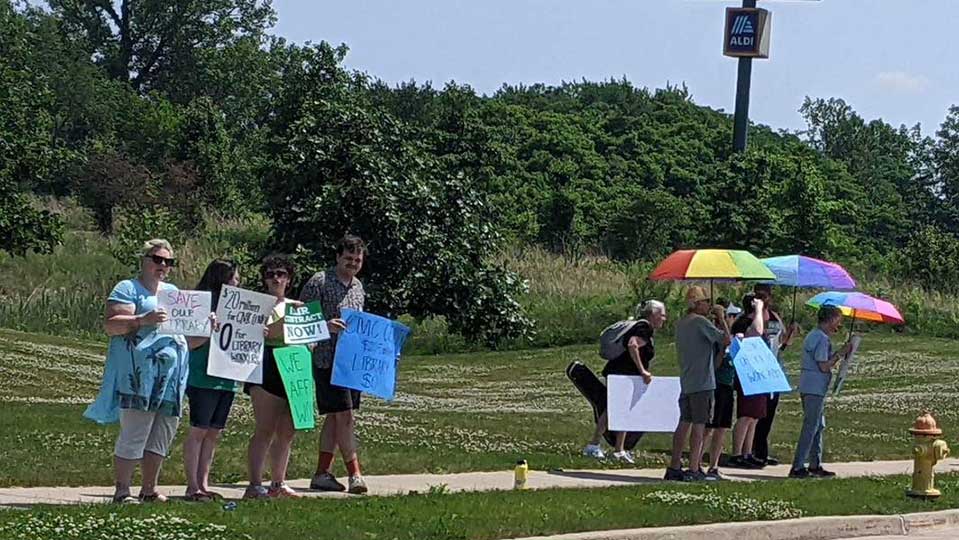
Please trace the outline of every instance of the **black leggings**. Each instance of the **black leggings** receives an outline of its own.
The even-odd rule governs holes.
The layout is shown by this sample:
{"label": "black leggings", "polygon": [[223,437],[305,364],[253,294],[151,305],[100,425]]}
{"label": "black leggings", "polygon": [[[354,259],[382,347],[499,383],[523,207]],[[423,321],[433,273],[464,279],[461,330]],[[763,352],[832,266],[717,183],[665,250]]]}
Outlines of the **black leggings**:
{"label": "black leggings", "polygon": [[752,452],[754,457],[760,460],[766,460],[769,456],[769,437],[780,398],[780,394],[776,393],[767,400],[767,409],[766,416],[758,420],[755,430],[753,446]]}

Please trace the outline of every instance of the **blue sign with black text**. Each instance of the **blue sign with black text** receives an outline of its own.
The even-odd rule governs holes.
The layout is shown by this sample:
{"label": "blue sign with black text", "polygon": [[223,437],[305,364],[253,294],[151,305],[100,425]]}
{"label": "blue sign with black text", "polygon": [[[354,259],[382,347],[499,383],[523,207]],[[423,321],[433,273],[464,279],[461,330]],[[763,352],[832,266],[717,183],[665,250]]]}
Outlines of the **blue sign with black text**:
{"label": "blue sign with black text", "polygon": [[733,357],[733,361],[744,395],[748,396],[757,394],[781,392],[791,392],[791,386],[776,357],[765,342],[759,337],[752,337],[741,340],[734,340],[730,348],[730,352]]}
{"label": "blue sign with black text", "polygon": [[346,324],[346,329],[340,333],[337,340],[331,381],[334,385],[370,393],[387,400],[392,400],[395,394],[397,367],[404,342],[410,333],[410,329],[401,323],[375,315],[349,309],[341,309],[341,317]]}

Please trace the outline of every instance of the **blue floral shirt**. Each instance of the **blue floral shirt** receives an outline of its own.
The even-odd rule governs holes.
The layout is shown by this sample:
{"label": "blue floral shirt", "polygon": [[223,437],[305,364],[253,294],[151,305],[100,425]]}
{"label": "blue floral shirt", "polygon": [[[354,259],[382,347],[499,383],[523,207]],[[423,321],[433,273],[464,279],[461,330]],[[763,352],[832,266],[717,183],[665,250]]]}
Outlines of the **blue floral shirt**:
{"label": "blue floral shirt", "polygon": [[[157,327],[142,327],[135,333],[110,338],[102,384],[97,398],[87,409],[83,416],[99,423],[118,422],[120,409],[130,409],[153,412],[179,417],[182,412],[182,402],[188,375],[189,351],[184,337],[157,334]],[[126,280],[116,284],[107,301],[134,306],[136,316],[155,311],[158,299],[137,280]],[[177,290],[173,284],[160,283],[160,290]]]}

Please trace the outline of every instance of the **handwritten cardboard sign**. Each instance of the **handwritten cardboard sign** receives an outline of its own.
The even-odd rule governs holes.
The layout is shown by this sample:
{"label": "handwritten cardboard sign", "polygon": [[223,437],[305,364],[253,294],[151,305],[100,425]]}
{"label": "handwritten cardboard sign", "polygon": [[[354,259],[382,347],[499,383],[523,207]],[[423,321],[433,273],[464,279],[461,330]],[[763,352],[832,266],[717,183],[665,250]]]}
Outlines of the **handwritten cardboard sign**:
{"label": "handwritten cardboard sign", "polygon": [[328,328],[319,302],[311,302],[304,305],[296,306],[291,303],[287,303],[284,321],[284,342],[289,345],[300,344],[308,344],[330,339]]}
{"label": "handwritten cardboard sign", "polygon": [[166,311],[169,317],[167,321],[159,325],[158,334],[179,335],[202,337],[209,337],[211,333],[211,322],[209,316],[211,312],[212,296],[210,292],[206,291],[176,290],[163,290],[158,293],[157,307]]}
{"label": "handwritten cardboard sign", "polygon": [[230,286],[223,286],[216,313],[220,328],[212,335],[207,373],[210,375],[245,382],[262,383],[262,363],[265,338],[264,329],[277,300],[274,296],[246,290]]}
{"label": "handwritten cardboard sign", "polygon": [[733,362],[745,396],[767,393],[790,392],[792,388],[776,357],[760,337],[751,337],[740,341],[730,348],[733,355]]}
{"label": "handwritten cardboard sign", "polygon": [[379,316],[344,308],[340,315],[348,327],[338,336],[331,381],[335,385],[367,392],[387,400],[392,400],[395,394],[397,366],[402,346],[410,332],[409,328],[402,324]]}
{"label": "handwritten cardboard sign", "polygon": [[300,430],[314,429],[315,425],[314,409],[315,397],[315,384],[312,371],[312,362],[311,351],[303,346],[291,346],[273,349],[274,358],[285,388],[295,429]]}

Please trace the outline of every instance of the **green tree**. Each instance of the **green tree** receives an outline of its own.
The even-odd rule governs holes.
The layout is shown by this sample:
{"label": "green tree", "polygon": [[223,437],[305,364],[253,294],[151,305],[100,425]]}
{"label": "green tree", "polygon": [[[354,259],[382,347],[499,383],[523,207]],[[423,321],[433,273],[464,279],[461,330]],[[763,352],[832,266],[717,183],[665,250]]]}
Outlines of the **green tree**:
{"label": "green tree", "polygon": [[0,0],[0,250],[21,255],[30,250],[49,251],[61,241],[62,225],[58,217],[46,211],[35,208],[21,189],[35,185],[39,179],[47,175],[62,153],[55,145],[52,137],[53,119],[48,111],[52,95],[44,79],[31,69],[27,44],[28,28],[25,21],[7,0]]}
{"label": "green tree", "polygon": [[940,220],[948,230],[954,234],[959,234],[959,106],[953,106],[937,132],[937,140],[932,151],[937,191],[941,195],[939,210]]}
{"label": "green tree", "polygon": [[406,313],[415,317],[444,316],[453,331],[491,345],[523,335],[531,328],[516,299],[523,286],[515,274],[491,264],[500,237],[490,224],[493,210],[473,181],[465,175],[447,176],[443,167],[402,123],[364,98],[365,93],[354,90],[367,84],[364,78],[347,75],[338,64],[346,50],[335,50],[324,43],[312,49],[292,49],[278,105],[271,146],[274,160],[267,169],[265,181],[277,246],[300,254],[309,269],[321,269],[333,259],[332,246],[346,232],[357,234],[370,241],[372,253],[366,264],[365,277],[368,284],[370,310],[394,317]]}
{"label": "green tree", "polygon": [[89,54],[93,55],[113,79],[128,82],[137,92],[145,93],[156,89],[180,101],[188,101],[195,96],[192,92],[182,93],[183,83],[193,80],[192,72],[205,70],[205,51],[232,46],[244,36],[260,36],[275,22],[275,14],[268,0],[51,0],[49,5],[55,15],[61,19],[64,31],[73,38],[82,41]]}

